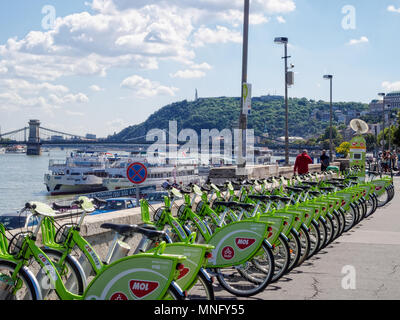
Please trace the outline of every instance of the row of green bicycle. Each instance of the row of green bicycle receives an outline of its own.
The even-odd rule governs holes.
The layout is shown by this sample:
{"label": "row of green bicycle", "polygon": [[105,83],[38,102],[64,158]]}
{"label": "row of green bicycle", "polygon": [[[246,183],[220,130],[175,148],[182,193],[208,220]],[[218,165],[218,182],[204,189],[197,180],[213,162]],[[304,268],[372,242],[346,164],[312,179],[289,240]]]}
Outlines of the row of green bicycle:
{"label": "row of green bicycle", "polygon": [[[271,283],[276,281],[322,249],[339,236],[376,210],[381,193],[389,191],[388,202],[394,194],[392,180],[385,178],[366,183],[358,183],[350,171],[346,177],[332,179],[330,173],[298,177],[288,180],[282,177],[262,180],[231,181],[223,185],[210,184],[201,186],[192,185],[179,190],[168,185],[169,195],[165,197],[163,206],[155,210],[146,200],[141,200],[142,225],[102,224],[104,230],[112,230],[115,235],[106,258],[103,262],[89,242],[81,236],[80,231],[86,214],[96,209],[91,200],[81,196],[76,203],[83,209],[83,213],[76,223],[57,224],[55,213],[48,205],[36,202],[27,203],[24,210],[30,210],[40,219],[33,231],[18,232],[9,238],[5,229],[0,224],[0,299],[54,299],[73,300],[94,299],[103,300],[214,299],[214,278],[227,291],[237,296],[250,296],[261,292]],[[133,251],[128,243],[131,238],[136,245]],[[36,243],[41,230],[42,246]],[[134,235],[140,235],[141,239],[137,240]]]}

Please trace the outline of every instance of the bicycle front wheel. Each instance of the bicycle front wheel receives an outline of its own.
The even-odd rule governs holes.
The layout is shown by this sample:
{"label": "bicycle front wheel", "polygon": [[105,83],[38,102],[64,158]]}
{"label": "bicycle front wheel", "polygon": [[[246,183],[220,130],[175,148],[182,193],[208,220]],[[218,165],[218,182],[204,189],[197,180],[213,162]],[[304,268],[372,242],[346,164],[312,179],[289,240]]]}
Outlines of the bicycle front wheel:
{"label": "bicycle front wheel", "polygon": [[219,282],[223,288],[232,294],[241,297],[247,297],[252,296],[261,292],[265,289],[270,282],[272,278],[274,270],[274,261],[272,252],[268,245],[263,242],[259,253],[251,260],[246,262],[242,265],[215,269],[216,275]]}
{"label": "bicycle front wheel", "polygon": [[16,281],[13,281],[11,277],[13,275],[16,265],[13,263],[6,261],[0,261],[0,300],[40,300],[40,295],[38,292],[39,288],[33,282],[25,269],[21,269],[18,274]]}
{"label": "bicycle front wheel", "polygon": [[198,275],[198,278],[196,283],[189,291],[187,297],[188,300],[213,300],[215,299],[212,281],[209,279],[200,271]]}
{"label": "bicycle front wheel", "polygon": [[[43,249],[43,250],[56,267],[67,290],[72,293],[78,295],[83,295],[85,288],[84,284],[85,282],[77,267],[70,257],[68,255],[62,264],[59,262],[62,256],[62,253],[58,251],[49,249]],[[42,271],[41,273],[40,271],[37,277],[42,288],[42,295],[44,299],[53,300],[57,300],[58,296],[55,291],[51,289],[50,281],[47,276],[43,277]]]}

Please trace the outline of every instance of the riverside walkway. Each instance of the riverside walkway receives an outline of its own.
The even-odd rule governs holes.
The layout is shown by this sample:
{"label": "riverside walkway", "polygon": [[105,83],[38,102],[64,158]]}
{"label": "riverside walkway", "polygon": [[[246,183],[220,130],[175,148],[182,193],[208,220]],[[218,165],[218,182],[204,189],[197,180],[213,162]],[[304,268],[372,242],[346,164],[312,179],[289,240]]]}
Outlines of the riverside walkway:
{"label": "riverside walkway", "polygon": [[[302,266],[298,267],[275,283],[268,286],[265,291],[248,299],[253,300],[389,300],[400,300],[400,178],[395,176],[394,181],[396,193],[394,199],[387,205],[378,209],[371,217],[365,219],[351,230],[343,235],[318,254],[305,262]],[[228,293],[218,286],[216,290],[216,299],[238,299]]]}

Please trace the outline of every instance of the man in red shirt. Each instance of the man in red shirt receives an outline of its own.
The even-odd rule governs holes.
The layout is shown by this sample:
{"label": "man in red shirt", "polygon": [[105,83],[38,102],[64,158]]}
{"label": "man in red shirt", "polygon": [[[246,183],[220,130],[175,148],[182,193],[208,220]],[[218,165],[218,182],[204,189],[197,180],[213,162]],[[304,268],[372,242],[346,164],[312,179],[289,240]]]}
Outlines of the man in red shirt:
{"label": "man in red shirt", "polygon": [[298,155],[295,162],[294,170],[294,174],[296,174],[297,171],[299,175],[304,174],[305,174],[309,172],[309,167],[308,169],[309,164],[312,164],[313,162],[311,158],[307,153],[307,150],[303,150],[302,154]]}

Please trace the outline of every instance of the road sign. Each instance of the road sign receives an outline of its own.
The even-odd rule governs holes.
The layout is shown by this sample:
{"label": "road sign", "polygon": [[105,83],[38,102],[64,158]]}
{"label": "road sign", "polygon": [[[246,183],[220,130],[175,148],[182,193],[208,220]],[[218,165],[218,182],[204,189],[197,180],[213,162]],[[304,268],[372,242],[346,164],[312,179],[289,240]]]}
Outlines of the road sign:
{"label": "road sign", "polygon": [[138,162],[136,163],[132,163],[127,169],[127,177],[129,181],[136,185],[142,184],[147,178],[147,169],[144,164]]}
{"label": "road sign", "polygon": [[247,83],[244,83],[243,86],[243,108],[242,113],[246,115],[248,115],[251,113],[252,103],[252,85]]}

